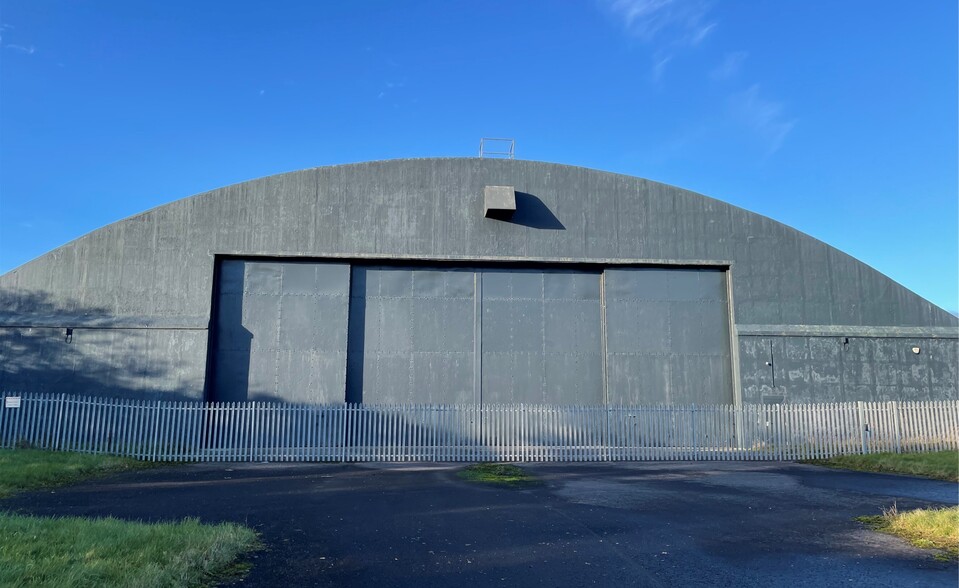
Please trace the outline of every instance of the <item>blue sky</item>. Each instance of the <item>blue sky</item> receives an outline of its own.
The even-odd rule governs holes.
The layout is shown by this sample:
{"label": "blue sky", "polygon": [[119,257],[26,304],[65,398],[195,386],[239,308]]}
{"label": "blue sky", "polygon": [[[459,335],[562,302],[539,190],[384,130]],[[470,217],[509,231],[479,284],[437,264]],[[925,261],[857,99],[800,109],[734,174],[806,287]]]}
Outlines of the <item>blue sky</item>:
{"label": "blue sky", "polygon": [[950,0],[909,3],[871,0],[807,1],[592,0],[581,2],[401,2],[81,1],[1,0],[0,19],[0,274],[107,223],[170,201],[243,180],[307,167],[388,158],[475,155],[480,136],[515,137],[519,158],[579,165],[644,177],[691,189],[772,217],[846,251],[948,310],[959,309],[959,212],[957,152],[957,6]]}

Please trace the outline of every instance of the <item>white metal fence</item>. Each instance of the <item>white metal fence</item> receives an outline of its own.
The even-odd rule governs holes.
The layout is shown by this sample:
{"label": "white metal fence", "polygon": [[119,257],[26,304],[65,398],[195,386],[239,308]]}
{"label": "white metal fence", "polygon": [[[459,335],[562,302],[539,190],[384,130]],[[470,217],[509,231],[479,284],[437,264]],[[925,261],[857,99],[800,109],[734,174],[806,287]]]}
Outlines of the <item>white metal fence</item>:
{"label": "white metal fence", "polygon": [[756,405],[564,406],[538,405],[294,405],[262,402],[214,403],[132,400],[47,394],[23,395],[16,401],[9,393],[0,407],[0,447],[29,447],[128,456],[147,460],[186,461],[599,461],[630,460],[791,460],[886,451],[904,452],[959,448],[959,401]]}

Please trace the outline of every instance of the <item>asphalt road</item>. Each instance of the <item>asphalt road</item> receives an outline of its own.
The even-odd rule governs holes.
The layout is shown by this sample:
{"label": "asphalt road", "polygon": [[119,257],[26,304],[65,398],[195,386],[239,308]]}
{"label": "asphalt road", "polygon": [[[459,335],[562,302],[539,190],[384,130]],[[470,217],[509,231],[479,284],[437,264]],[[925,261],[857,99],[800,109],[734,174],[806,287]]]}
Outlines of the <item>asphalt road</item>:
{"label": "asphalt road", "polygon": [[957,586],[957,564],[935,560],[930,552],[913,548],[898,539],[866,530],[852,518],[896,505],[901,509],[957,502],[957,484],[896,476],[842,472],[802,465],[767,463],[665,463],[613,464],[531,464],[525,466],[543,482],[537,486],[517,490],[467,483],[454,475],[460,464],[198,464],[125,474],[53,491],[22,494],[0,502],[0,508],[43,515],[111,516],[150,521],[197,517],[207,522],[238,521],[259,531],[267,548],[251,556],[253,570],[235,586],[372,586],[378,587],[527,586],[870,586]]}

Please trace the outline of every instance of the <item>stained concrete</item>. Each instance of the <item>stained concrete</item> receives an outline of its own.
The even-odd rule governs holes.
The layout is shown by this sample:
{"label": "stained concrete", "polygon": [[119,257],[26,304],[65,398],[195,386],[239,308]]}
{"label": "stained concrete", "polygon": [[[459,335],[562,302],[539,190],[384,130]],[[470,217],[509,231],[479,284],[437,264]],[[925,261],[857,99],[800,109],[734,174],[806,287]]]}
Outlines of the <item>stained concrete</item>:
{"label": "stained concrete", "polygon": [[956,339],[907,337],[773,336],[759,337],[739,335],[743,401],[747,403],[784,402],[910,401],[956,399],[956,383],[959,378],[959,343]]}

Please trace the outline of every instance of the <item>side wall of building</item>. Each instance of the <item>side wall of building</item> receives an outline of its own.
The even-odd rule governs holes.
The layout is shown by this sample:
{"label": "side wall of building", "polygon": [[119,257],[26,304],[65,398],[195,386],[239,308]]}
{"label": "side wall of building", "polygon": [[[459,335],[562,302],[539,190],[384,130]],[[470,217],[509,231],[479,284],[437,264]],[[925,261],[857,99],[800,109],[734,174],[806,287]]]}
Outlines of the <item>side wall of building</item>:
{"label": "side wall of building", "polygon": [[0,327],[0,391],[12,393],[35,392],[150,399],[185,400],[199,400],[203,398],[208,333],[206,329],[82,328],[83,327]]}
{"label": "side wall of building", "polygon": [[955,399],[959,377],[959,341],[954,338],[810,336],[739,336],[742,382],[742,400],[746,403],[786,402],[790,403],[866,401],[909,401]]}

